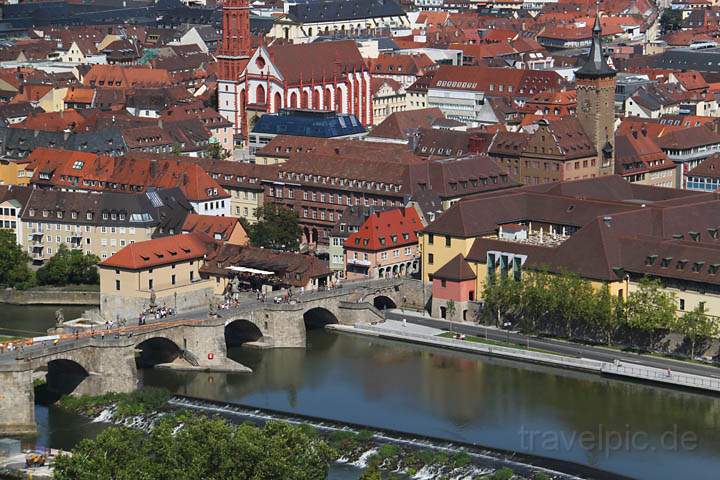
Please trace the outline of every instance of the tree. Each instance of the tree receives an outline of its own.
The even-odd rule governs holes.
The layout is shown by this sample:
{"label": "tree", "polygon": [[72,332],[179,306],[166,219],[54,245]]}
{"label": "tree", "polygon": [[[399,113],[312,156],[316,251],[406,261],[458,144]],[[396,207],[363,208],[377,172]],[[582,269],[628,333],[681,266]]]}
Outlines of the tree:
{"label": "tree", "polygon": [[324,441],[299,426],[269,421],[262,429],[250,424],[235,426],[220,418],[210,418],[181,413],[165,416],[158,420],[154,428],[148,433],[123,427],[109,427],[93,439],[82,440],[72,451],[72,456],[60,455],[55,462],[54,478],[58,480],[89,480],[99,478],[122,480],[138,479],[142,480],[161,479],[185,480],[260,479],[311,480],[326,477],[334,452]]}
{"label": "tree", "polygon": [[665,9],[662,14],[660,20],[660,25],[663,32],[678,30],[680,29],[682,21],[682,11],[678,10],[670,9]]}
{"label": "tree", "polygon": [[69,284],[97,284],[99,281],[99,276],[97,270],[98,257],[92,254],[85,254],[81,250],[69,249],[63,243],[56,254],[47,261],[37,272],[37,279],[39,284],[61,286]]}
{"label": "tree", "polygon": [[0,285],[8,287],[21,288],[26,288],[32,285],[34,281],[33,275],[29,268],[28,263],[30,259],[21,246],[16,243],[15,235],[12,231],[6,230],[0,230]]}
{"label": "tree", "polygon": [[455,302],[451,299],[446,302],[446,319],[452,321],[454,315],[455,315],[456,311],[456,307]]}
{"label": "tree", "polygon": [[594,294],[591,309],[591,313],[589,320],[602,332],[608,346],[612,345],[612,339],[621,323],[621,299],[615,300],[612,296],[608,285],[604,285],[601,289]]}
{"label": "tree", "polygon": [[678,320],[676,330],[688,337],[691,343],[691,358],[695,358],[695,350],[698,337],[706,337],[712,335],[715,331],[713,320],[706,314],[705,303],[701,301],[696,308],[682,315]]}
{"label": "tree", "polygon": [[219,142],[214,142],[209,144],[209,145],[205,152],[205,156],[212,159],[219,160],[223,160],[228,158],[232,155],[221,146]]}
{"label": "tree", "polygon": [[639,281],[639,289],[629,294],[626,306],[626,320],[628,325],[638,330],[651,334],[651,347],[654,347],[653,333],[659,330],[672,328],[675,320],[675,299],[673,295],[665,291],[659,281],[645,277]]}
{"label": "tree", "polygon": [[257,222],[250,226],[248,233],[251,242],[254,246],[280,250],[295,251],[299,249],[299,240],[302,232],[298,222],[298,216],[295,211],[278,204],[271,203],[256,209],[256,214]]}
{"label": "tree", "polygon": [[174,155],[182,155],[182,148],[180,144],[176,143],[175,142],[172,146],[172,148],[171,153]]}

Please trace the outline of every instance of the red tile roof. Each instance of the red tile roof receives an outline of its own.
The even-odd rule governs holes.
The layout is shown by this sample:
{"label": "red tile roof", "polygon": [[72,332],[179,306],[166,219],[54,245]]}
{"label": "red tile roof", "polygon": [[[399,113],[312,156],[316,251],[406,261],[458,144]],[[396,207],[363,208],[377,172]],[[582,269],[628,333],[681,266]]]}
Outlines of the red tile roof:
{"label": "red tile roof", "polygon": [[228,241],[235,230],[238,227],[239,219],[235,217],[227,217],[206,215],[202,215],[191,213],[186,218],[182,228],[182,232],[197,233],[205,235],[211,239],[215,239],[216,234],[220,236],[219,240]]}
{"label": "red tile roof", "polygon": [[176,263],[204,257],[208,250],[207,245],[197,236],[193,234],[180,234],[130,244],[99,264],[100,267],[118,268],[132,270],[142,270],[168,264]]}
{"label": "red tile roof", "polygon": [[334,74],[341,78],[345,72],[360,71],[366,69],[365,64],[355,41],[351,40],[344,40],[303,44],[290,44],[274,46],[268,49],[270,60],[279,70],[288,85],[309,84],[313,81],[321,82],[323,78],[332,79]]}
{"label": "red tile roof", "polygon": [[416,244],[418,243],[417,232],[424,227],[415,208],[399,208],[375,213],[367,218],[358,231],[351,234],[344,244],[346,248],[371,251],[378,251]]}

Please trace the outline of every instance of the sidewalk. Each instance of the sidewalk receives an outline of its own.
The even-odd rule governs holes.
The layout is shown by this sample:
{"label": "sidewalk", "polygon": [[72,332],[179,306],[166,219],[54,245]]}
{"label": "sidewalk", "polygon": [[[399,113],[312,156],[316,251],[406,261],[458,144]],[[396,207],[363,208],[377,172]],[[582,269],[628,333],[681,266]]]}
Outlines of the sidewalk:
{"label": "sidewalk", "polygon": [[524,347],[528,346],[542,350],[564,355],[579,356],[612,363],[617,360],[630,363],[643,365],[664,370],[670,369],[674,371],[711,378],[720,379],[720,367],[710,364],[706,365],[677,359],[651,355],[646,355],[609,348],[605,346],[595,346],[571,342],[566,340],[547,337],[530,336],[514,331],[503,330],[492,326],[486,326],[468,323],[452,322],[411,311],[396,309],[386,311],[386,317],[396,319],[406,318],[409,323],[419,323],[427,326],[469,334],[507,343],[512,343]]}
{"label": "sidewalk", "polygon": [[[496,356],[520,361],[547,365],[553,367],[585,371],[601,375],[609,375],[659,384],[672,387],[681,387],[720,393],[720,379],[713,376],[675,370],[670,368],[654,366],[618,358],[600,360],[577,355],[567,355],[552,352],[533,350],[536,346],[529,342],[529,348],[496,345],[480,342],[438,336],[447,330],[411,323],[411,315],[404,315],[408,322],[392,320],[373,325],[358,324],[351,326],[333,325],[334,330],[444,348],[478,354]],[[506,332],[494,329],[495,334]],[[423,316],[418,314],[415,319]]]}

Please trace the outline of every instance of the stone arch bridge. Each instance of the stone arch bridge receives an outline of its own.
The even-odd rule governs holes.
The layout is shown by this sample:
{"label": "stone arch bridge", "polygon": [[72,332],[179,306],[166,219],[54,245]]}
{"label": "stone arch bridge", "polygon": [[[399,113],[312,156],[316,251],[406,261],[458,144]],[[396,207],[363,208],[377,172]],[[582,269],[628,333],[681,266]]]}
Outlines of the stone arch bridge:
{"label": "stone arch bridge", "polygon": [[227,357],[227,347],[250,342],[262,348],[305,347],[306,331],[332,323],[352,324],[383,319],[381,309],[415,305],[420,307],[426,297],[420,282],[406,279],[383,279],[345,284],[342,288],[304,294],[292,303],[254,303],[243,308],[220,311],[218,316],[199,315],[189,318],[134,327],[62,341],[56,345],[33,345],[20,352],[5,352],[0,358],[0,434],[30,433],[35,431],[33,378],[45,371],[48,385],[64,394],[78,394],[97,395],[108,392],[126,392],[134,390],[138,383],[138,367],[172,363],[178,368],[220,371],[250,371]]}

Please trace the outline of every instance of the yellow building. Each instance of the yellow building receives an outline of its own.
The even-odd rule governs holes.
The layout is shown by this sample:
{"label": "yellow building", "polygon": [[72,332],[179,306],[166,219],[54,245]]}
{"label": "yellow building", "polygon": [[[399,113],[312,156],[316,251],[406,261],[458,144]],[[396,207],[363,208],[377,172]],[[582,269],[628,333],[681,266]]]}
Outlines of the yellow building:
{"label": "yellow building", "polygon": [[201,278],[199,271],[207,251],[207,245],[196,234],[182,234],[136,243],[129,245],[99,264],[101,301],[101,312],[106,318],[131,320],[136,318],[150,307],[154,297],[155,305],[159,307],[165,306],[180,312],[207,307],[212,297],[212,283]]}
{"label": "yellow building", "polygon": [[[664,287],[676,297],[678,312],[691,310],[703,301],[710,315],[720,316],[720,201],[717,193],[702,193],[631,184],[618,175],[572,182],[561,182],[470,197],[453,205],[423,231],[420,237],[423,281],[432,282],[438,270],[443,280],[450,272],[473,271],[472,286],[467,275],[462,276],[464,292],[472,291],[474,300],[480,299],[486,282],[505,276],[520,280],[523,272],[529,270],[546,270],[552,272],[572,272],[591,282],[595,288],[608,284],[613,295],[624,298],[637,287],[643,277],[659,279]],[[444,268],[460,255],[464,265]]]}
{"label": "yellow building", "polygon": [[24,169],[28,164],[28,162],[24,160],[19,160],[4,158],[0,158],[0,184],[5,185],[28,185],[32,176],[32,172],[28,172]]}

